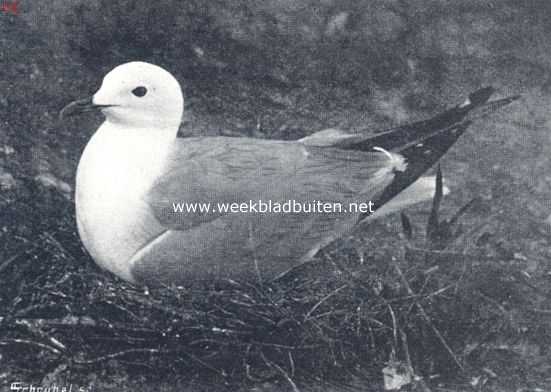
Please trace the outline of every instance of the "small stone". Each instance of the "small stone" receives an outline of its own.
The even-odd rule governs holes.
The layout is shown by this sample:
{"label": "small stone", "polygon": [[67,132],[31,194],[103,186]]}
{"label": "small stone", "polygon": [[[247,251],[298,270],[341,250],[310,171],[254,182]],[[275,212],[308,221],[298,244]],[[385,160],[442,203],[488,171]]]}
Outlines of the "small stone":
{"label": "small stone", "polygon": [[1,152],[6,155],[10,155],[14,153],[15,152],[14,148],[8,145],[3,145],[5,146],[0,147],[0,152]]}
{"label": "small stone", "polygon": [[55,188],[67,198],[71,198],[70,197],[72,190],[71,186],[65,182],[59,179],[50,173],[46,172],[38,175],[35,178],[35,180],[44,186],[50,188]]}
{"label": "small stone", "polygon": [[18,184],[17,183],[14,177],[9,173],[0,168],[0,189],[3,190],[9,190],[14,188]]}
{"label": "small stone", "polygon": [[340,33],[345,31],[347,21],[349,16],[349,12],[340,12],[332,17],[327,24],[326,33],[327,36],[332,36],[336,34],[336,33]]}

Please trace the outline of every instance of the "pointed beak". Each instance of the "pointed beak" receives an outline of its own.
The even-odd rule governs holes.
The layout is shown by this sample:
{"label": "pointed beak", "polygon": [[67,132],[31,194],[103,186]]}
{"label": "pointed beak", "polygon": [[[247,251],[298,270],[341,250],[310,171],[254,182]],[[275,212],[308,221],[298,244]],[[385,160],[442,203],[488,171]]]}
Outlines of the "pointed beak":
{"label": "pointed beak", "polygon": [[68,117],[78,114],[86,112],[94,111],[113,106],[115,105],[102,105],[93,103],[93,97],[89,97],[87,98],[71,102],[66,106],[59,112],[59,119],[62,120],[66,119]]}

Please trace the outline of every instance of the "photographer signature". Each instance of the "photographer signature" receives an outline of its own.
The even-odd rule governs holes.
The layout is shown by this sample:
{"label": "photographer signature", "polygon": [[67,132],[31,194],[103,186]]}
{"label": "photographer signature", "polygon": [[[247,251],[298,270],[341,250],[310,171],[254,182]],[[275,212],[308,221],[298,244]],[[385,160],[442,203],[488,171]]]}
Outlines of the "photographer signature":
{"label": "photographer signature", "polygon": [[16,0],[12,0],[14,1],[2,1],[0,4],[0,12],[7,14],[19,15],[18,1]]}

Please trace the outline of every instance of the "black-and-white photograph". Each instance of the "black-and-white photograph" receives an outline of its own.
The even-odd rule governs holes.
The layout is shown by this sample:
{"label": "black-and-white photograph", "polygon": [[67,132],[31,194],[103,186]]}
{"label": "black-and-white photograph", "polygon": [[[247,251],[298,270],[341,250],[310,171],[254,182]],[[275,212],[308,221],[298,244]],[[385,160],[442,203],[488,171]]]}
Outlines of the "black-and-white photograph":
{"label": "black-and-white photograph", "polygon": [[551,386],[551,1],[499,0],[0,0],[0,390],[23,392],[386,392],[547,392]]}

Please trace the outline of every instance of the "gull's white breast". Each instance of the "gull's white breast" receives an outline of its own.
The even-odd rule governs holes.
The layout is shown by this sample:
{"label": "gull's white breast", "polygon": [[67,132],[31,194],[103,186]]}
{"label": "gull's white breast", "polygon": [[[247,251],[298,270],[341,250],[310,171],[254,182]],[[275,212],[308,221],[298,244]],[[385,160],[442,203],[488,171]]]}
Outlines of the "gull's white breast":
{"label": "gull's white breast", "polygon": [[166,157],[166,144],[155,138],[158,134],[153,130],[143,130],[121,129],[105,121],[86,146],[78,166],[76,182],[76,212],[79,234],[86,248],[99,265],[128,280],[133,281],[130,262],[132,256],[163,230],[144,200],[144,196],[160,173]]}

